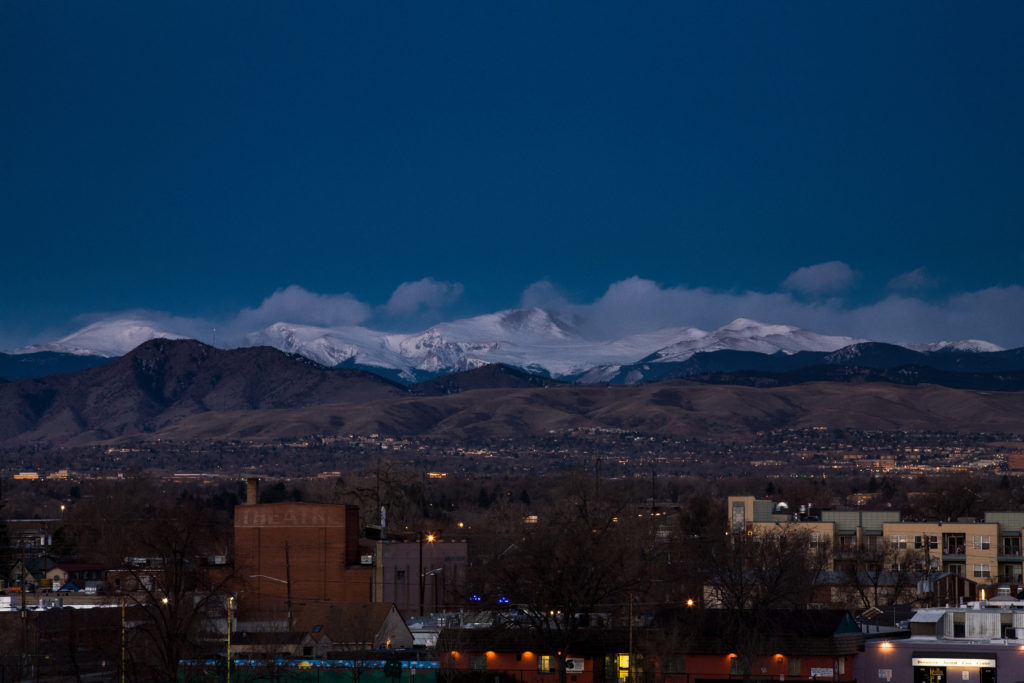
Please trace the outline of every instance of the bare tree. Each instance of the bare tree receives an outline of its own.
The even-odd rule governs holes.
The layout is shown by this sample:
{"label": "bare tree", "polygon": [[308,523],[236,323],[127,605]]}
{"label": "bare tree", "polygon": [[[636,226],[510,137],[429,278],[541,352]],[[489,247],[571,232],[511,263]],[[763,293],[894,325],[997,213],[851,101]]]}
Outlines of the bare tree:
{"label": "bare tree", "polygon": [[565,660],[580,643],[581,635],[595,614],[612,610],[622,611],[631,599],[631,591],[642,591],[646,577],[646,556],[650,553],[653,536],[645,518],[639,517],[625,502],[617,502],[603,490],[599,500],[593,480],[576,477],[570,480],[566,498],[532,524],[525,525],[519,541],[494,558],[487,566],[485,577],[498,601],[509,605],[511,614],[556,656],[560,683],[566,680]]}
{"label": "bare tree", "polygon": [[715,620],[726,630],[721,635],[736,654],[744,679],[748,681],[755,654],[767,647],[776,625],[774,621],[784,610],[803,609],[813,600],[813,590],[829,562],[830,548],[823,544],[811,545],[811,534],[803,530],[781,527],[774,531],[724,536],[706,546],[707,558],[712,574],[705,591],[706,604],[724,610]]}
{"label": "bare tree", "polygon": [[862,543],[846,554],[839,566],[845,583],[838,589],[848,606],[863,609],[884,604],[896,604],[907,598],[907,592],[912,589],[919,574],[918,569],[925,560],[924,555],[919,551],[900,549],[880,539],[878,543],[871,545]]}
{"label": "bare tree", "polygon": [[234,576],[227,568],[209,566],[207,560],[210,555],[225,554],[217,530],[224,524],[189,498],[183,498],[167,508],[154,511],[154,516],[137,524],[132,530],[136,555],[125,557],[119,573],[122,597],[136,621],[133,625],[128,651],[131,662],[128,673],[138,680],[172,679],[176,675],[179,661],[199,653],[226,628],[227,589]]}

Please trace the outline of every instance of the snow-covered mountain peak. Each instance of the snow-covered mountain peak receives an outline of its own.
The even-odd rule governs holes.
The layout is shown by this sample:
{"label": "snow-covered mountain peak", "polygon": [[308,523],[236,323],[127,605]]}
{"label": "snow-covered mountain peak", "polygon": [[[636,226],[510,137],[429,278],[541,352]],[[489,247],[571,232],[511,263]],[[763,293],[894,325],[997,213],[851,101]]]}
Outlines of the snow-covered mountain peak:
{"label": "snow-covered mountain peak", "polygon": [[1006,349],[988,341],[972,339],[967,340],[953,341],[943,341],[927,343],[907,344],[906,348],[922,352],[978,352],[980,353],[1002,351]]}
{"label": "snow-covered mountain peak", "polygon": [[536,308],[528,309],[509,309],[497,312],[454,321],[441,323],[427,331],[436,331],[445,337],[465,341],[477,341],[482,340],[531,344],[560,343],[576,339],[577,335],[571,326],[547,310]]}
{"label": "snow-covered mountain peak", "polygon": [[[869,340],[820,334],[789,325],[771,324],[740,317],[710,332],[692,327],[670,327],[596,341],[581,334],[575,321],[540,308],[507,310],[438,324],[416,333],[390,333],[357,326],[322,327],[281,321],[246,336],[242,345],[265,345],[301,355],[328,367],[342,365],[363,367],[411,381],[497,362],[556,377],[585,377],[584,381],[609,379],[622,368],[643,364],[683,362],[697,353],[727,350],[769,354],[808,351],[834,352],[849,347],[843,354],[858,355],[863,349],[852,346]],[[120,356],[152,338],[180,338],[184,336],[138,316],[96,322],[56,342],[20,348],[13,353],[52,351],[85,355]],[[985,341],[969,340],[906,346],[917,351],[998,351],[1002,348]]]}
{"label": "snow-covered mountain peak", "polygon": [[767,324],[744,318],[739,318],[701,337],[681,341],[661,349],[644,360],[652,362],[682,362],[700,352],[710,352],[724,350],[747,351],[770,354],[780,352],[790,354],[802,351],[832,351],[864,340],[841,336],[822,335],[789,325]]}
{"label": "snow-covered mountain peak", "polygon": [[799,328],[793,326],[777,324],[768,324],[746,318],[740,317],[718,328],[713,332],[723,336],[727,333],[733,333],[747,337],[761,337],[773,335],[781,335],[790,334],[799,331]]}
{"label": "snow-covered mountain peak", "polygon": [[97,355],[107,357],[115,357],[122,356],[138,346],[154,338],[179,339],[188,338],[184,335],[159,329],[154,322],[136,318],[101,320],[54,342],[23,347],[11,351],[12,354],[23,354],[47,351],[80,355]]}

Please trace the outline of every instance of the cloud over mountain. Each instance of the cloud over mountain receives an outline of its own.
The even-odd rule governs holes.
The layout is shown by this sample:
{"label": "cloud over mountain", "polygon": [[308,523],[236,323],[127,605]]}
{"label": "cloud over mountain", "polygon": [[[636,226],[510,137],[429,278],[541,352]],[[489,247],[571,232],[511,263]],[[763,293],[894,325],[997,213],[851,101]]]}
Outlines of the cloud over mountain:
{"label": "cloud over mountain", "polygon": [[891,279],[887,285],[887,289],[899,291],[911,291],[920,290],[932,287],[936,285],[936,281],[926,271],[925,267],[920,267],[915,269],[901,274]]}
{"label": "cloud over mountain", "polygon": [[360,301],[351,294],[320,294],[311,292],[298,285],[293,284],[283,289],[278,290],[268,297],[256,308],[246,308],[239,312],[230,325],[236,331],[249,332],[275,322],[282,321],[303,324],[332,326],[360,324],[369,318],[372,311],[370,306]]}
{"label": "cloud over mountain", "polygon": [[388,315],[399,316],[417,313],[425,309],[439,309],[457,300],[463,294],[463,287],[460,283],[440,282],[430,276],[414,282],[404,282],[397,287],[383,308]]}
{"label": "cloud over mountain", "polygon": [[781,290],[802,293],[808,295],[824,295],[841,293],[847,290],[855,283],[857,276],[856,272],[848,265],[840,261],[831,261],[803,267],[789,274],[781,284]]}
{"label": "cloud over mountain", "polygon": [[[1008,348],[1024,345],[1024,320],[1017,313],[1024,309],[1024,286],[1012,285],[959,293],[945,298],[923,298],[906,291],[892,291],[879,300],[854,306],[839,296],[817,297],[805,295],[816,282],[820,292],[856,277],[850,266],[820,264],[795,270],[787,280],[800,291],[723,291],[703,287],[669,286],[636,275],[611,283],[601,295],[589,301],[573,301],[549,278],[526,286],[518,302],[523,309],[542,309],[553,312],[583,340],[599,342],[671,328],[693,327],[710,331],[740,317],[798,327],[815,332],[903,344],[982,338]],[[462,284],[428,277],[400,284],[384,304],[374,305],[349,294],[319,294],[294,284],[269,294],[258,306],[212,318],[188,317],[142,310],[85,315],[74,319],[79,328],[100,321],[131,319],[138,327],[155,329],[168,335],[190,337],[222,345],[243,344],[250,335],[279,322],[322,328],[352,328],[359,326],[401,333],[419,333],[439,321],[463,294]],[[927,273],[919,269],[892,278],[902,286],[927,283]]]}

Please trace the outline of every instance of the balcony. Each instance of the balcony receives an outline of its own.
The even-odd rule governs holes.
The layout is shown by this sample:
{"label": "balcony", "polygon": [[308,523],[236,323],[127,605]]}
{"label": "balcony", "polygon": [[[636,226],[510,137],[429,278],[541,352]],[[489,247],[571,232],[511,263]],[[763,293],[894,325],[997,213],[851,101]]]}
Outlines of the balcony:
{"label": "balcony", "polygon": [[1007,561],[1019,561],[1024,560],[1024,553],[1022,553],[1021,539],[1019,537],[1003,538],[999,544],[999,554],[1000,560],[1007,557]]}
{"label": "balcony", "polygon": [[962,561],[965,559],[966,539],[965,535],[959,534],[944,534],[942,540],[942,553],[944,562],[955,561]]}

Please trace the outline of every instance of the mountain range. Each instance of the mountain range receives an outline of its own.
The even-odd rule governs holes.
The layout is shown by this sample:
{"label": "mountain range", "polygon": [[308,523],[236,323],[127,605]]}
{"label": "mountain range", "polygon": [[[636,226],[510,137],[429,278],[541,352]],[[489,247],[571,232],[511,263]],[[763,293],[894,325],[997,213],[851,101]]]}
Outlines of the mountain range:
{"label": "mountain range", "polygon": [[[966,390],[897,379],[915,373],[931,380],[945,371],[923,372],[914,366],[896,370],[820,364],[796,371],[795,376],[765,373],[713,374],[623,386],[565,383],[506,366],[490,365],[407,386],[365,371],[324,367],[306,358],[267,347],[222,350],[191,340],[154,339],[103,365],[72,373],[0,383],[0,446],[72,445],[133,438],[174,440],[263,440],[302,437],[317,434],[378,434],[470,440],[547,435],[574,428],[614,429],[666,435],[744,439],[759,430],[816,426],[878,430],[925,429],[948,431],[1024,432],[1024,391]],[[1010,388],[1024,386],[1024,373],[995,373]],[[950,373],[963,380],[970,373]],[[717,351],[701,355],[744,352]]]}
{"label": "mountain range", "polygon": [[[742,317],[712,331],[689,327],[673,327],[611,339],[595,340],[583,333],[580,322],[541,308],[508,310],[440,324],[418,333],[388,333],[357,326],[322,327],[278,322],[243,338],[234,347],[268,346],[302,356],[327,367],[363,369],[407,385],[491,364],[502,364],[533,374],[571,382],[605,382],[626,384],[712,372],[743,370],[787,371],[816,364],[850,364],[841,357],[828,356],[835,352],[885,365],[916,364],[947,370],[989,372],[1015,369],[1015,359],[997,355],[1005,352],[994,344],[978,340],[871,346],[869,340],[816,333],[788,325],[766,324]],[[42,376],[102,364],[110,358],[122,356],[149,339],[188,337],[145,319],[124,318],[96,322],[56,342],[20,348],[0,356],[0,377],[11,379]]]}

